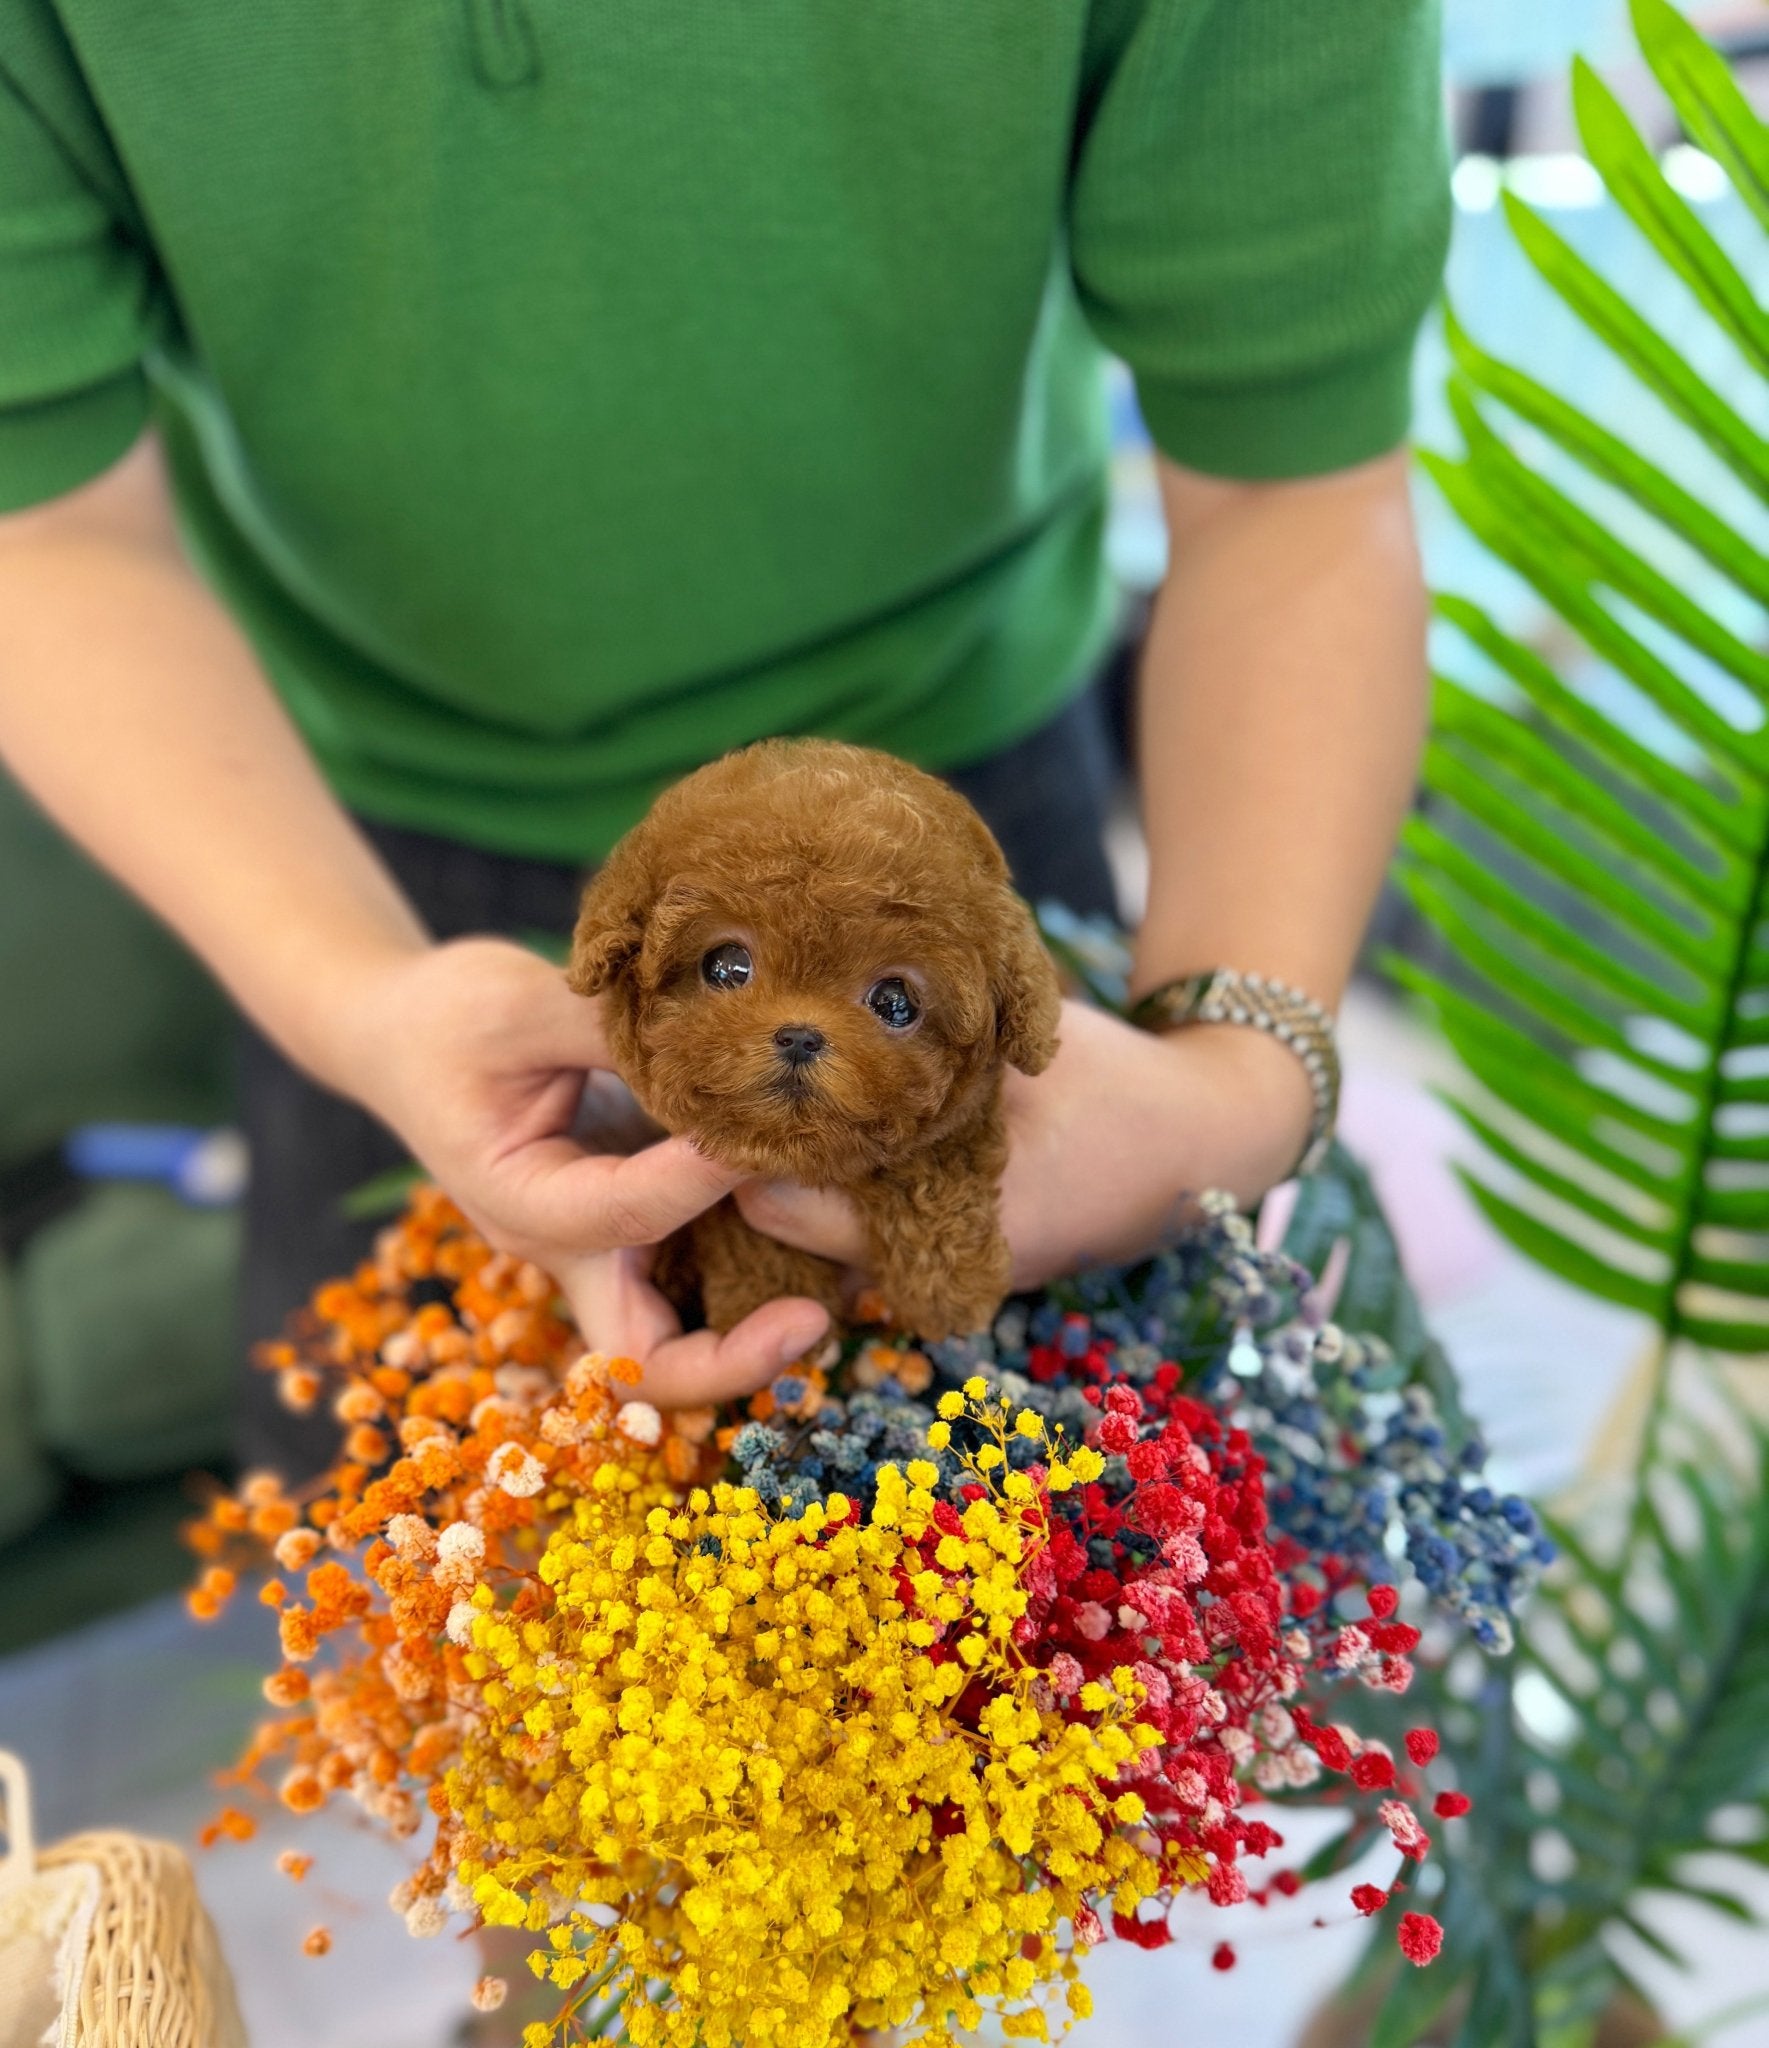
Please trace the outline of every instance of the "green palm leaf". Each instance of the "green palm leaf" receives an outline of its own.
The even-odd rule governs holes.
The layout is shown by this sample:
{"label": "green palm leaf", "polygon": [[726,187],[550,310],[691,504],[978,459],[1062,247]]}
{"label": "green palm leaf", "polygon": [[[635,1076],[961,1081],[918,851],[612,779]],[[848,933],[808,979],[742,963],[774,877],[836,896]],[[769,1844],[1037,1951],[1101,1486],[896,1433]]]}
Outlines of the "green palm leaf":
{"label": "green palm leaf", "polygon": [[[1392,1714],[1433,1720],[1473,1813],[1451,1824],[1439,1898],[1446,1950],[1432,1973],[1396,1969],[1389,1929],[1372,1946],[1369,1965],[1394,1978],[1371,2048],[1453,2040],[1457,2048],[1588,2048],[1632,1951],[1688,1967],[1653,1902],[1667,1892],[1749,1922],[1752,1909],[1688,1858],[1719,1843],[1721,1817],[1755,1826],[1733,1853],[1769,1867],[1769,1434],[1726,1404],[1723,1377],[1687,1352],[1769,1355],[1769,646],[1764,637],[1769,446],[1733,386],[1769,374],[1769,316],[1728,244],[1677,191],[1610,91],[1582,64],[1572,80],[1580,136],[1612,199],[1658,263],[1663,284],[1629,299],[1536,211],[1506,195],[1514,238],[1539,276],[1642,392],[1703,443],[1652,455],[1445,317],[1459,453],[1426,455],[1425,470],[1466,529],[1534,592],[1554,625],[1534,646],[1467,597],[1445,592],[1435,603],[1445,647],[1424,771],[1427,805],[1404,839],[1398,878],[1441,943],[1439,958],[1393,962],[1396,977],[1434,1010],[1465,1075],[1451,1103],[1483,1155],[1467,1185],[1493,1227],[1552,1273],[1649,1319],[1658,1333],[1660,1372],[1631,1496],[1552,1529],[1562,1552],[1509,1660],[1480,1674],[1477,1693],[1426,1657],[1416,1689]],[[1724,64],[1668,0],[1630,0],[1639,45],[1688,134],[1726,171],[1756,229],[1769,230],[1769,135]],[[1732,366],[1727,391],[1689,360],[1662,323],[1673,305],[1716,330],[1701,360]],[[1744,485],[1749,530],[1726,510]],[[1716,492],[1705,458],[1730,472]]]}
{"label": "green palm leaf", "polygon": [[[1519,1248],[1579,1286],[1648,1315],[1664,1334],[1727,1351],[1769,1354],[1769,657],[1754,618],[1769,595],[1769,553],[1718,512],[1698,479],[1681,478],[1473,339],[1450,318],[1451,400],[1462,452],[1425,456],[1427,471],[1468,530],[1530,586],[1586,656],[1564,675],[1467,598],[1442,597],[1437,611],[1463,652],[1445,663],[1425,767],[1428,809],[1406,832],[1399,879],[1454,958],[1445,974],[1403,964],[1400,976],[1435,1006],[1472,1083],[1455,1104],[1487,1156],[1470,1185],[1487,1218]],[[1615,203],[1751,371],[1769,373],[1769,318],[1731,256],[1664,174],[1614,96],[1582,65],[1573,92],[1582,138]],[[1769,446],[1656,326],[1529,209],[1507,205],[1521,246],[1543,279],[1640,383],[1706,441],[1759,500],[1769,493]],[[1640,44],[1684,121],[1727,170],[1759,222],[1769,227],[1769,136],[1713,52],[1665,0],[1634,0]],[[1556,450],[1552,475],[1528,457],[1519,425]]]}

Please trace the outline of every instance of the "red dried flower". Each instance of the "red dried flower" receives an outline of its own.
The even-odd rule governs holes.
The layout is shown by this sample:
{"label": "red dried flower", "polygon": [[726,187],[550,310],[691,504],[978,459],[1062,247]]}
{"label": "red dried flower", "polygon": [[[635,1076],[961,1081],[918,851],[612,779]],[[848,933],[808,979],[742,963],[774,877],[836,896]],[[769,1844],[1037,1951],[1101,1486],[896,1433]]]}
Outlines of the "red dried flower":
{"label": "red dried flower", "polygon": [[1439,1818],[1461,1817],[1470,1810],[1473,1803],[1469,1796],[1461,1792],[1446,1790],[1438,1794],[1434,1803],[1434,1811]]}
{"label": "red dried flower", "polygon": [[1435,1758],[1439,1749],[1439,1738],[1435,1732],[1427,1728],[1415,1728],[1405,1735],[1405,1746],[1408,1756],[1414,1765],[1423,1768]]}
{"label": "red dried flower", "polygon": [[1443,1928],[1433,1916],[1408,1912],[1402,1917],[1397,1930],[1397,1940],[1403,1954],[1414,1965],[1422,1967],[1432,1962],[1440,1952],[1443,1941]]}
{"label": "red dried flower", "polygon": [[1235,1950],[1228,1942],[1218,1943],[1211,1957],[1212,1968],[1218,1971],[1225,1972],[1234,1968],[1238,1960]]}
{"label": "red dried flower", "polygon": [[1392,1785],[1396,1778],[1392,1759],[1382,1752],[1372,1750],[1356,1758],[1351,1765],[1351,1780],[1362,1790],[1383,1789]]}
{"label": "red dried flower", "polygon": [[1394,1586],[1382,1585],[1370,1588],[1368,1595],[1368,1602],[1371,1615],[1379,1620],[1388,1620],[1395,1612],[1398,1605],[1398,1594]]}
{"label": "red dried flower", "polygon": [[1354,1887],[1350,1895],[1352,1904],[1360,1914],[1368,1917],[1380,1913],[1389,1903],[1389,1893],[1373,1884],[1363,1883]]}
{"label": "red dried flower", "polygon": [[1171,1930],[1165,1917],[1144,1920],[1114,1912],[1112,1923],[1114,1934],[1119,1938],[1145,1950],[1156,1950],[1169,1945],[1172,1939]]}

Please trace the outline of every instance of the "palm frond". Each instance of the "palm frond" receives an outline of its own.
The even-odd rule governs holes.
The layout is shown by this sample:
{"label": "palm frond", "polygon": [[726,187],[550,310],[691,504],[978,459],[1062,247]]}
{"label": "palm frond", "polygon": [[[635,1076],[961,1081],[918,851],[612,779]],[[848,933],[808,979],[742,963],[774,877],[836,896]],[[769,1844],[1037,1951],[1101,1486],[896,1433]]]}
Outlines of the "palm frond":
{"label": "palm frond", "polygon": [[[1436,608],[1458,672],[1439,676],[1425,772],[1428,809],[1407,828],[1399,879],[1453,957],[1447,972],[1400,961],[1396,974],[1434,1007],[1470,1081],[1454,1104],[1487,1156],[1469,1186],[1492,1224],[1529,1255],[1574,1284],[1648,1316],[1664,1334],[1732,1352],[1769,1353],[1769,665],[1760,616],[1769,594],[1764,527],[1726,518],[1703,483],[1641,453],[1573,401],[1487,351],[1449,316],[1450,400],[1462,451],[1423,457],[1427,471],[1466,529],[1529,586],[1583,653],[1564,672],[1467,597],[1443,596]],[[1618,102],[1589,67],[1577,67],[1573,99],[1583,141],[1612,198],[1747,376],[1769,373],[1769,316],[1726,247],[1669,180]],[[1759,503],[1769,494],[1769,443],[1649,316],[1597,272],[1543,216],[1507,194],[1511,228],[1537,274],[1643,388],[1704,442]],[[1640,45],[1685,124],[1724,166],[1757,223],[1769,228],[1769,135],[1714,53],[1667,0],[1633,0]]]}
{"label": "palm frond", "polygon": [[[1425,1664],[1409,1707],[1435,1722],[1472,1813],[1453,1822],[1437,1911],[1447,1937],[1436,1971],[1396,1978],[1372,2048],[1410,2048],[1432,2017],[1453,2013],[1456,2048],[1587,2048],[1633,1954],[1688,1967],[1654,1899],[1669,1892],[1755,1925],[1752,1908],[1693,1855],[1717,1849],[1769,1866],[1769,1432],[1726,1404],[1724,1379],[1678,1357],[1677,1339],[1719,1353],[1769,1354],[1769,662],[1761,616],[1769,598],[1769,443],[1728,393],[1769,373],[1769,317],[1731,250],[1674,186],[1602,80],[1579,65],[1572,99],[1588,157],[1660,268],[1661,286],[1630,300],[1542,215],[1507,193],[1512,233],[1537,275],[1675,428],[1651,454],[1445,317],[1459,454],[1426,456],[1425,468],[1466,529],[1534,593],[1553,623],[1537,645],[1465,596],[1439,596],[1440,633],[1456,651],[1436,682],[1425,814],[1408,829],[1400,875],[1448,963],[1395,962],[1398,977],[1433,1007],[1467,1077],[1452,1103],[1485,1158],[1467,1182],[1485,1214],[1517,1247],[1566,1280],[1652,1320],[1666,1361],[1632,1492],[1553,1528],[1561,1557],[1504,1665]],[[1630,0],[1639,45],[1688,133],[1727,172],[1754,230],[1769,229],[1769,135],[1717,55],[1668,0]],[[1708,333],[1687,353],[1662,322],[1680,303]]]}
{"label": "palm frond", "polygon": [[[1515,1655],[1465,1698],[1436,1676],[1433,1706],[1474,1811],[1454,1826],[1444,1894],[1435,1906],[1447,1933],[1434,1997],[1468,1997],[1456,2048],[1585,2048],[1597,2018],[1627,1972],[1613,1936],[1620,1928],[1676,1967],[1691,1966],[1651,1909],[1655,1892],[1691,1898],[1769,1932],[1739,1895],[1691,1872],[1688,1859],[1755,1824],[1757,1845],[1769,1838],[1769,1437],[1735,1419],[1723,1433],[1683,1417],[1656,1471],[1650,1512],[1607,1544],[1601,1529],[1556,1528],[1562,1558],[1541,1592]],[[1405,2048],[1421,1991],[1399,1984],[1372,2048]],[[1738,1852],[1761,1861],[1761,1845]]]}

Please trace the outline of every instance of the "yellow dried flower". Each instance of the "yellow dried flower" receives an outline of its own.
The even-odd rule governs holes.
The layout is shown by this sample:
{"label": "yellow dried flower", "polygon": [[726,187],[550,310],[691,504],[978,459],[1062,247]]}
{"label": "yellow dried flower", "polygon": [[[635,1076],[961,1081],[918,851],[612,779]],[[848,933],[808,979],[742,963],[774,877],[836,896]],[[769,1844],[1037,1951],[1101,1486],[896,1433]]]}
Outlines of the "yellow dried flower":
{"label": "yellow dried flower", "polygon": [[[1027,1561],[1049,1538],[1036,1488],[1015,1472],[942,1524],[928,1489],[938,1475],[922,1460],[881,1471],[870,1517],[838,1498],[796,1520],[770,1518],[750,1490],[722,1484],[669,1503],[613,1466],[575,1503],[537,1562],[552,1605],[523,1631],[494,1610],[478,1610],[469,1665],[483,1674],[487,1717],[468,1734],[447,1791],[462,1825],[456,1875],[491,1923],[545,1925],[543,1896],[575,1902],[535,1961],[552,1983],[622,2000],[634,2048],[837,2048],[856,2029],[914,2026],[937,2045],[996,2005],[1009,2036],[1049,2039],[1044,1993],[1078,2009],[1056,1932],[1095,1896],[1129,1911],[1175,1878],[1121,1823],[1142,1810],[1120,1777],[1141,1746],[1129,1673],[1122,1689],[1090,1687],[1085,1719],[1066,1718],[1012,1643]],[[984,1476],[999,1466],[1004,1416],[971,1414],[997,1441],[972,1463]]]}

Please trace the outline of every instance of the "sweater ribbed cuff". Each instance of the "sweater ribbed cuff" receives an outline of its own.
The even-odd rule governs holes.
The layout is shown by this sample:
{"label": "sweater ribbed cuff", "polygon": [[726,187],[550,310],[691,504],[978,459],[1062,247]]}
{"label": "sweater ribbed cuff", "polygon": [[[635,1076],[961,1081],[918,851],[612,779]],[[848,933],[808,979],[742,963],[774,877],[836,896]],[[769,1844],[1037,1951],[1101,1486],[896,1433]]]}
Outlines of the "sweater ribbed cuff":
{"label": "sweater ribbed cuff", "polygon": [[1139,374],[1136,381],[1140,406],[1154,442],[1173,461],[1206,474],[1248,481],[1299,478],[1351,467],[1390,452],[1404,440],[1410,420],[1410,375],[1414,341],[1410,335],[1401,342],[1318,372],[1242,385],[1198,385]]}
{"label": "sweater ribbed cuff", "polygon": [[124,455],[145,426],[149,404],[145,374],[133,367],[117,377],[57,399],[0,409],[0,512],[16,510],[55,498],[96,477]]}

